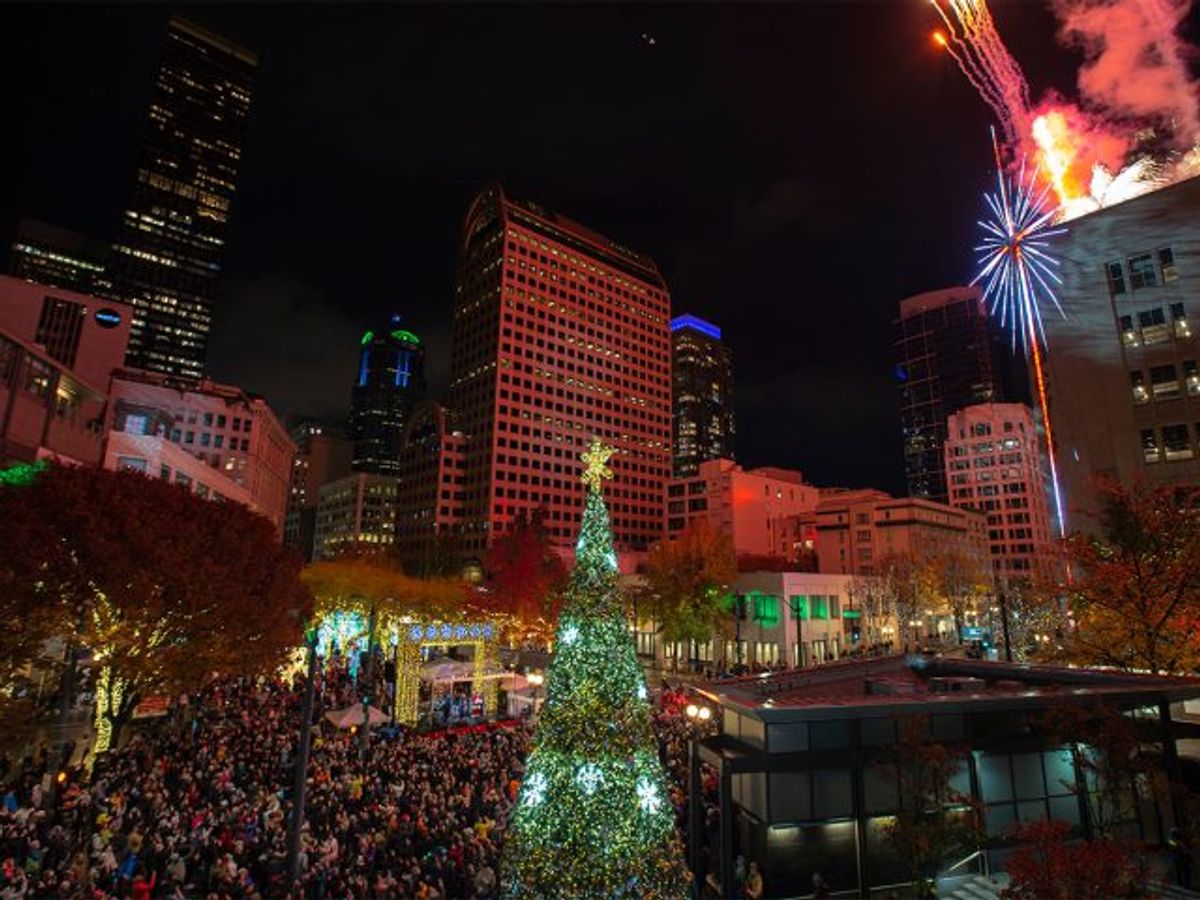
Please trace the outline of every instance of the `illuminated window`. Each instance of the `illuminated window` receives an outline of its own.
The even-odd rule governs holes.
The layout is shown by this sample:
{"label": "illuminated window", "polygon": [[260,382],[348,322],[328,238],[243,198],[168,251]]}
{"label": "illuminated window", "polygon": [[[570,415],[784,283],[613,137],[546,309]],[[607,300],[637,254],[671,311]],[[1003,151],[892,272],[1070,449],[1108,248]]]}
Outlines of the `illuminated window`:
{"label": "illuminated window", "polygon": [[1147,345],[1155,344],[1167,340],[1170,335],[1163,309],[1159,307],[1138,312],[1138,321],[1142,331],[1143,342]]}
{"label": "illuminated window", "polygon": [[1155,463],[1159,462],[1161,458],[1156,436],[1153,429],[1145,429],[1141,431],[1141,441],[1144,458],[1145,463]]}
{"label": "illuminated window", "polygon": [[1175,367],[1174,365],[1168,364],[1150,368],[1151,391],[1156,400],[1169,399],[1179,396],[1180,388]]}
{"label": "illuminated window", "polygon": [[1179,275],[1174,260],[1172,248],[1163,248],[1157,251],[1159,270],[1164,284],[1172,282],[1178,279]]}
{"label": "illuminated window", "polygon": [[1106,265],[1106,273],[1111,293],[1115,295],[1126,293],[1126,288],[1122,264],[1120,261],[1111,262]]}
{"label": "illuminated window", "polygon": [[1172,461],[1192,458],[1194,455],[1187,426],[1182,424],[1162,426],[1163,448],[1167,460]]}

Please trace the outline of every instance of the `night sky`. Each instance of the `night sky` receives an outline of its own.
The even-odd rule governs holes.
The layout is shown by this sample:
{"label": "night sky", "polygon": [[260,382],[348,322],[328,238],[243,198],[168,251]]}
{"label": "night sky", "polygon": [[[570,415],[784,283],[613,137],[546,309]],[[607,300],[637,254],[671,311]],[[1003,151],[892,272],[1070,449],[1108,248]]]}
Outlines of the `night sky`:
{"label": "night sky", "polygon": [[[180,11],[258,52],[262,59],[211,346],[211,374],[266,395],[281,412],[344,417],[361,331],[394,310],[426,341],[435,392],[447,383],[453,269],[460,222],[475,191],[493,179],[652,256],[666,275],[677,312],[693,312],[719,323],[734,351],[741,463],[800,467],[813,483],[903,489],[897,393],[892,377],[892,324],[900,298],[969,278],[980,193],[991,175],[987,109],[929,38],[935,14],[924,0],[741,6],[204,6]],[[142,124],[167,17],[165,7],[50,6],[0,8],[0,72],[7,97],[0,235],[6,248],[22,214],[111,239],[130,188]],[[996,23],[1035,87],[1071,91],[1077,59],[1054,44],[1055,21],[1039,2],[996,3]]]}

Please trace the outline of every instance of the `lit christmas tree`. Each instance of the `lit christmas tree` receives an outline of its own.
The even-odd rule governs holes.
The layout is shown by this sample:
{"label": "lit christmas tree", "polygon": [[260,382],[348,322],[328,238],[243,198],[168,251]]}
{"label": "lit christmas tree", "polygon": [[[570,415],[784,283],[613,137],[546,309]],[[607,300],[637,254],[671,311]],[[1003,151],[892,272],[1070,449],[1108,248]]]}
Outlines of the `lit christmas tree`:
{"label": "lit christmas tree", "polygon": [[684,864],[665,775],[658,756],[644,676],[627,628],[623,599],[617,583],[617,562],[600,485],[613,475],[605,464],[614,451],[595,440],[582,456],[588,490],[574,568],[557,630],[555,655],[548,673],[547,699],[541,713],[524,780],[509,822],[501,868],[502,884],[507,898],[567,898],[667,900],[687,897],[691,877]]}

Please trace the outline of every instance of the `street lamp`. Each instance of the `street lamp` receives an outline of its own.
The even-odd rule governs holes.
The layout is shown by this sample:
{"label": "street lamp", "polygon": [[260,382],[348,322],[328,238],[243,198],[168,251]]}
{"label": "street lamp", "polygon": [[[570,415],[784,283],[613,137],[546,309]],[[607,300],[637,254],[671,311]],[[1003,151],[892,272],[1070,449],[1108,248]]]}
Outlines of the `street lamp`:
{"label": "street lamp", "polygon": [[536,715],[538,711],[538,697],[541,685],[544,683],[545,677],[543,673],[537,672],[527,673],[526,679],[529,684],[533,685],[534,689],[532,700],[533,704],[533,713]]}

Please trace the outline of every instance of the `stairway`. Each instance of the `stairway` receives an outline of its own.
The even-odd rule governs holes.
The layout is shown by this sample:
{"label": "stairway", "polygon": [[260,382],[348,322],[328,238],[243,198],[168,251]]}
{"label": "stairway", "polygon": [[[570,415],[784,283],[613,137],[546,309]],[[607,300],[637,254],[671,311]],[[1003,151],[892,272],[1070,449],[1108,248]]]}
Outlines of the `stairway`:
{"label": "stairway", "polygon": [[1009,881],[1008,876],[1001,872],[991,876],[971,876],[956,884],[948,892],[944,892],[942,896],[954,900],[999,900],[1002,891],[1007,886]]}

